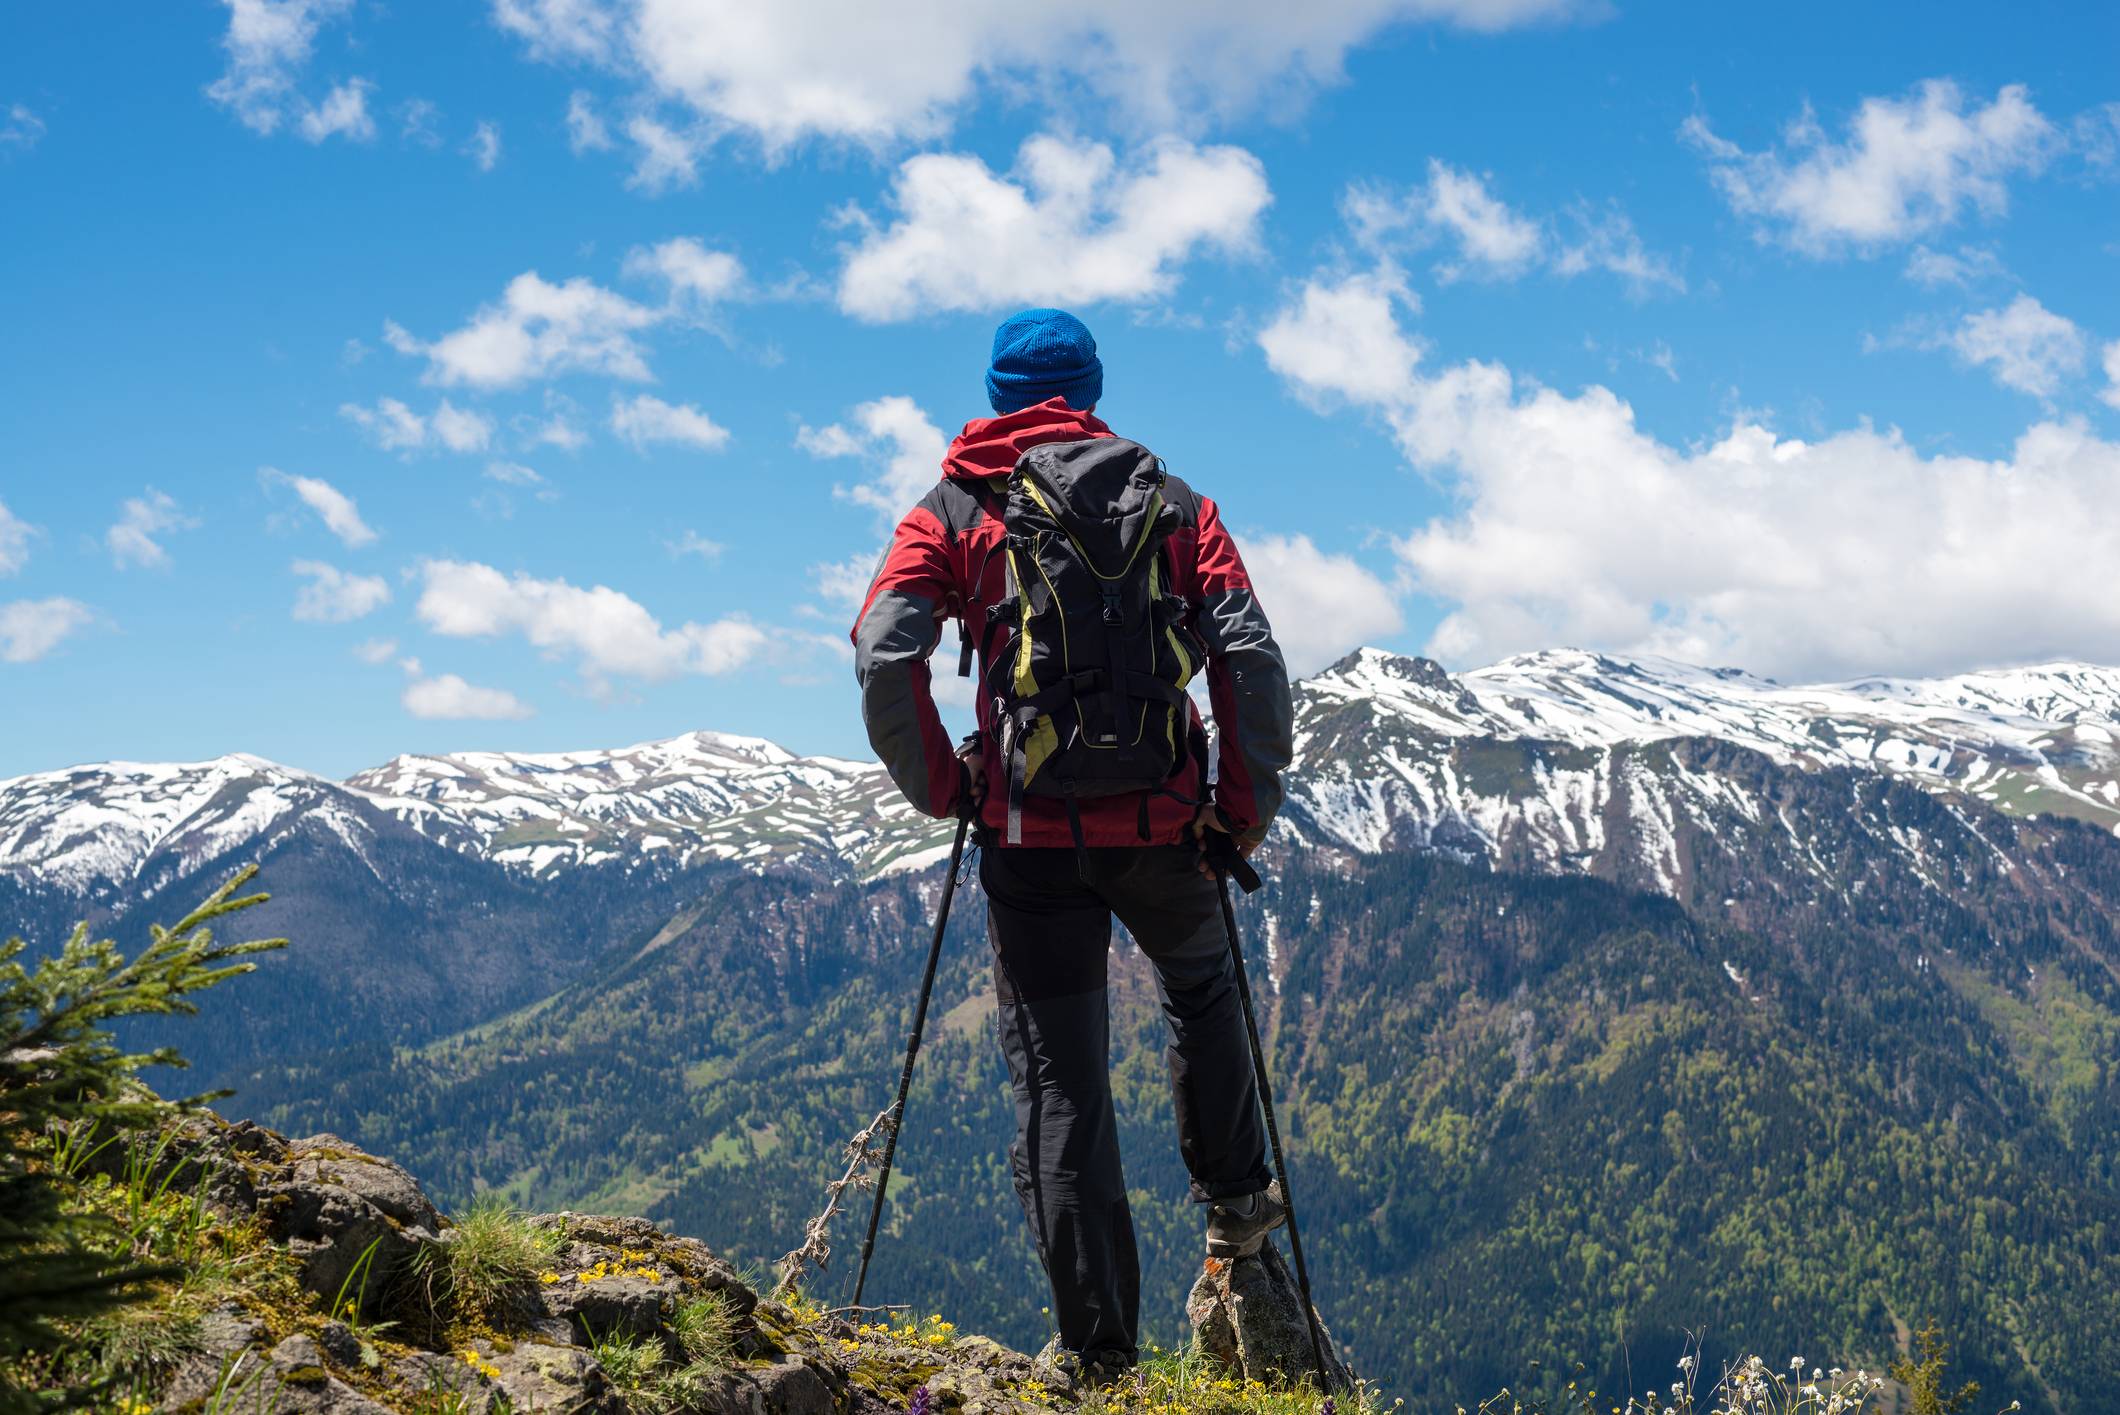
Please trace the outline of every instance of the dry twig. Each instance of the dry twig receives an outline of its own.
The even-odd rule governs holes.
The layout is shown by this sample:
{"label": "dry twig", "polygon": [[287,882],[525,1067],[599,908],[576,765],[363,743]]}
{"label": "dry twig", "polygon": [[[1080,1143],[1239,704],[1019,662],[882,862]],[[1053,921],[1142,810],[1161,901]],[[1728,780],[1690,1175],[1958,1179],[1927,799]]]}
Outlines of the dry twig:
{"label": "dry twig", "polygon": [[794,1291],[811,1271],[827,1269],[831,1252],[829,1224],[842,1208],[847,1190],[866,1191],[872,1187],[883,1160],[881,1144],[896,1123],[889,1107],[850,1139],[842,1152],[847,1165],[843,1174],[827,1185],[827,1203],[823,1211],[807,1223],[802,1244],[782,1257],[776,1265],[779,1278],[778,1292]]}

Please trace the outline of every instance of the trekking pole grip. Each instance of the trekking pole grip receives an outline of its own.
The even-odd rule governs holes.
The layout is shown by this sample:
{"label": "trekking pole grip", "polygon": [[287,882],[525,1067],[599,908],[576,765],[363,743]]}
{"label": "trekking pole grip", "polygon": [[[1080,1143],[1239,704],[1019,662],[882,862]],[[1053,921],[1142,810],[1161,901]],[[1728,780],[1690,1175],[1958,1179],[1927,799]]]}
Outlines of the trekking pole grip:
{"label": "trekking pole grip", "polygon": [[1262,887],[1263,882],[1259,874],[1237,847],[1235,839],[1226,832],[1211,829],[1205,832],[1205,850],[1209,865],[1218,873],[1233,878],[1245,894],[1254,893]]}

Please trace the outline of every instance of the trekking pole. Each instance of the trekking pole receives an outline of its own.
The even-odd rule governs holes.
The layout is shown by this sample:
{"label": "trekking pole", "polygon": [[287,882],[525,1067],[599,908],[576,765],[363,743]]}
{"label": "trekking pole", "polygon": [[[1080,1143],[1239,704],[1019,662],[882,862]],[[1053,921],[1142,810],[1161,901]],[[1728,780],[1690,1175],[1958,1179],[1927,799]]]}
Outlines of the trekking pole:
{"label": "trekking pole", "polygon": [[1219,899],[1248,1035],[1255,1077],[1272,1155],[1287,1210],[1287,1226],[1305,1318],[1321,1393],[1329,1393],[1331,1387],[1320,1326],[1313,1302],[1287,1166],[1275,1117],[1271,1089],[1228,882],[1233,874],[1247,895],[1261,887],[1262,880],[1226,832],[1207,831],[1207,860],[1216,873]]}
{"label": "trekking pole", "polygon": [[852,1306],[860,1306],[891,1170],[928,1009],[971,817],[968,810],[959,817],[908,1044],[906,1056],[891,1117],[883,1159],[861,1253]]}

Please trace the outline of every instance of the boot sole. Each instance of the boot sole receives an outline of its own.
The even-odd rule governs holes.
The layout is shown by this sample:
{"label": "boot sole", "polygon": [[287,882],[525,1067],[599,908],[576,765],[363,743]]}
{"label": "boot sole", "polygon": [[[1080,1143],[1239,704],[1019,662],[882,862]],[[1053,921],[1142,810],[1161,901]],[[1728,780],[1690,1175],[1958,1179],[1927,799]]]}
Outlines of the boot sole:
{"label": "boot sole", "polygon": [[1208,1257],[1229,1260],[1255,1256],[1264,1245],[1267,1238],[1273,1230],[1285,1226],[1285,1214],[1250,1239],[1239,1241],[1217,1240],[1210,1238],[1206,1245]]}

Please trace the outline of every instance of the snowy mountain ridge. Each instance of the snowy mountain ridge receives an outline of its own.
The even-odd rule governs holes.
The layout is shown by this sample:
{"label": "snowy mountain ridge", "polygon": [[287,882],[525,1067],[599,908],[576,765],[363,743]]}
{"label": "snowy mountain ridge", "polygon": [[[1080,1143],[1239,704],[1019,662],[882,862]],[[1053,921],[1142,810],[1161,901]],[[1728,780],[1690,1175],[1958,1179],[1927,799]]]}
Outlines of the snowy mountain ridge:
{"label": "snowy mountain ridge", "polygon": [[2070,662],[1925,679],[1871,678],[1840,683],[1786,686],[1733,669],[1708,669],[1650,656],[1624,660],[1572,649],[1522,655],[1448,679],[1456,694],[1436,691],[1429,664],[1364,648],[1305,685],[1313,696],[1367,697],[1427,717],[1436,732],[1600,746],[1686,737],[1712,738],[1749,748],[1787,765],[1869,767],[1971,792],[2009,808],[2052,810],[2120,823],[2120,669]]}
{"label": "snowy mountain ridge", "polygon": [[[1456,676],[1425,660],[1363,649],[1306,682],[1297,697],[1297,761],[1290,780],[1288,821],[1296,835],[1356,849],[1432,849],[1518,868],[1598,874],[1677,894],[1697,841],[1722,839],[1735,852],[1737,837],[1765,825],[1801,855],[1809,839],[1761,789],[1741,757],[1695,750],[1692,743],[1736,748],[1798,773],[1838,767],[1905,781],[1951,801],[1968,795],[2014,815],[2066,815],[2115,829],[2120,823],[2120,670],[2073,662],[1933,679],[1876,679],[1790,687],[1734,670],[1565,650],[1524,655]],[[1915,869],[1933,869],[1938,846],[1879,821],[1880,838]],[[1811,872],[1830,879],[1833,868],[1819,860]]]}
{"label": "snowy mountain ridge", "polygon": [[[1725,817],[1762,818],[1743,783],[1691,767],[1656,746],[1700,738],[1746,749],[1793,769],[1847,767],[1911,780],[1934,792],[1971,794],[2014,814],[2058,813],[2120,827],[2120,670],[2072,662],[1947,677],[1786,686],[1734,670],[1565,650],[1528,654],[1454,676],[1431,661],[1362,648],[1297,687],[1297,752],[1284,827],[1295,839],[1359,850],[1426,848],[1555,870],[1593,869],[1620,843],[1633,855],[1656,855],[1684,817],[1712,832]],[[390,835],[414,837],[533,876],[573,867],[678,868],[714,862],[794,866],[865,878],[932,864],[946,847],[947,826],[914,813],[877,763],[797,755],[767,740],[703,731],[607,751],[405,755],[338,782],[241,753],[190,764],[111,762],[0,780],[0,873],[76,895],[146,888],[233,849],[309,830],[370,860],[375,841]],[[1672,889],[1678,865],[1652,859],[1643,882]]]}

